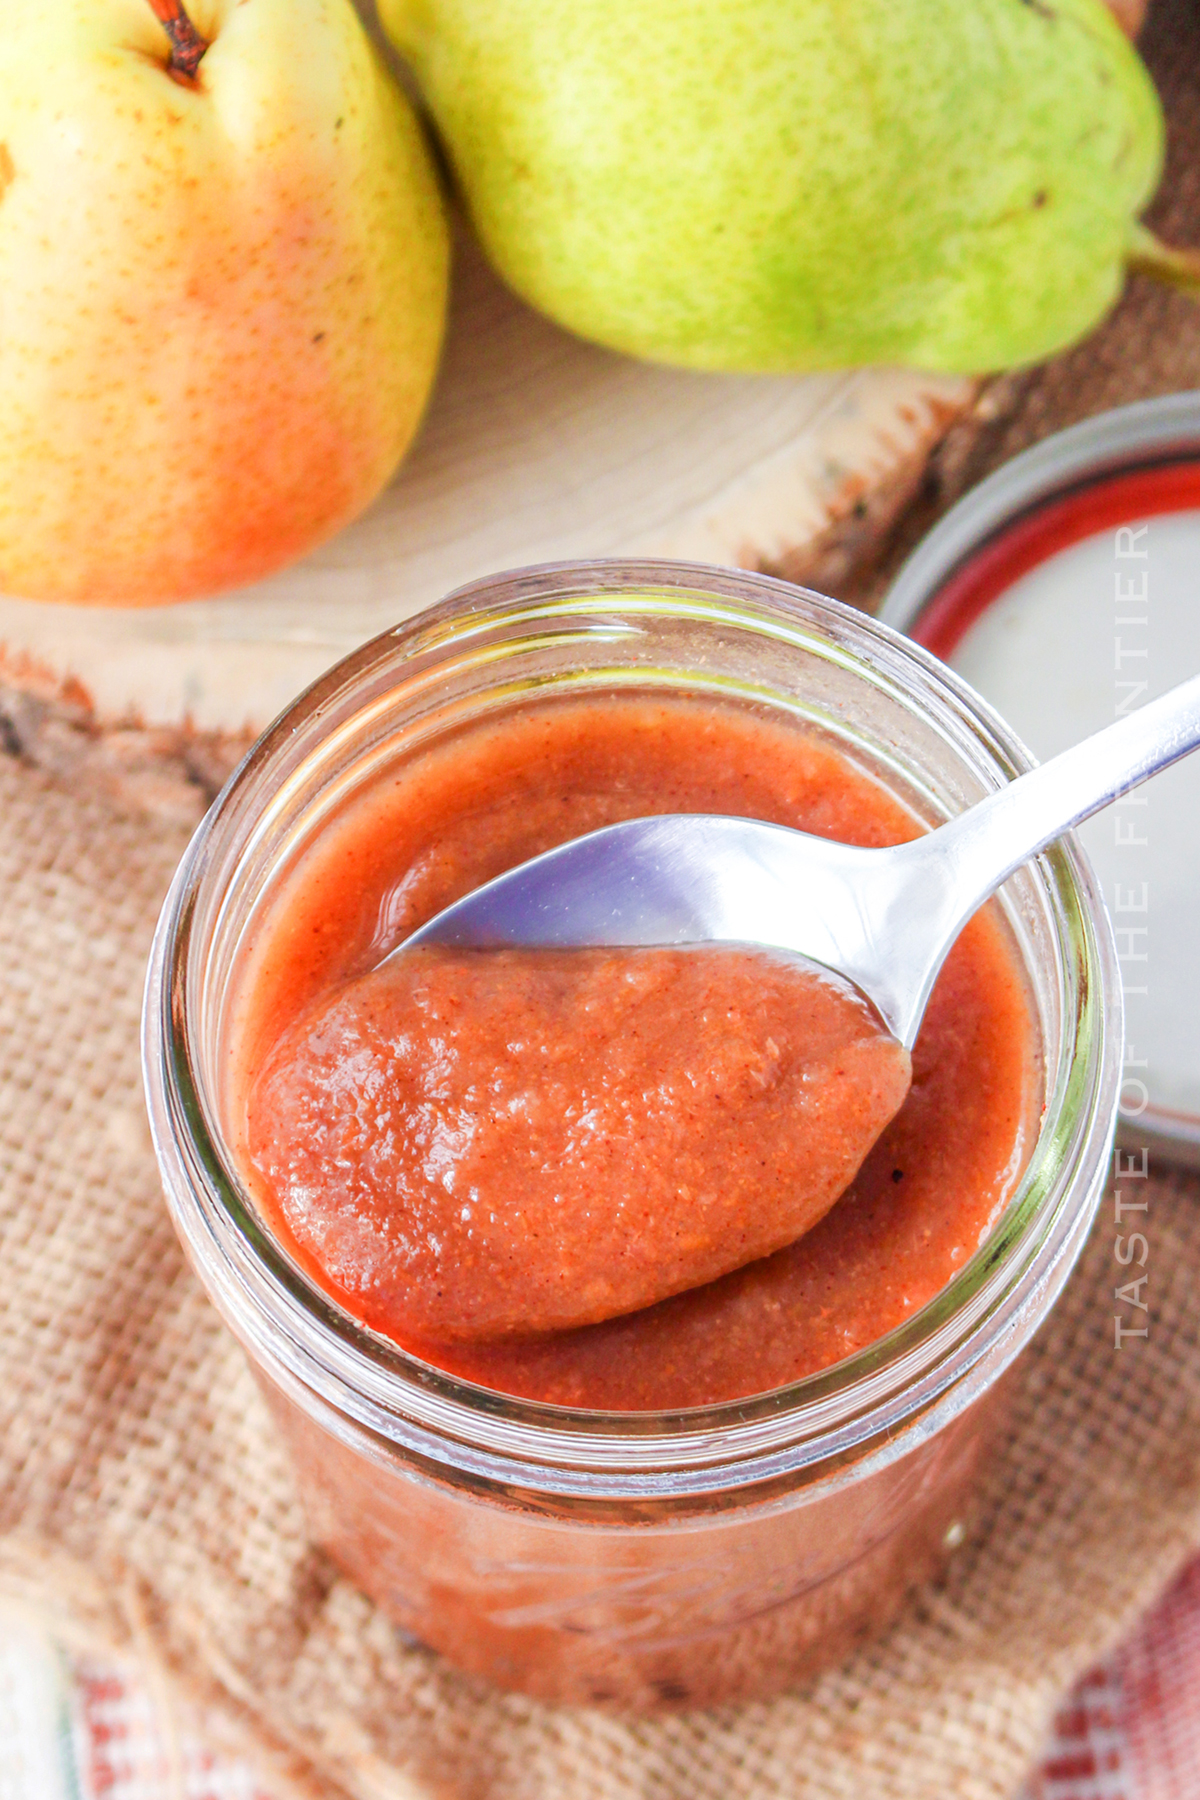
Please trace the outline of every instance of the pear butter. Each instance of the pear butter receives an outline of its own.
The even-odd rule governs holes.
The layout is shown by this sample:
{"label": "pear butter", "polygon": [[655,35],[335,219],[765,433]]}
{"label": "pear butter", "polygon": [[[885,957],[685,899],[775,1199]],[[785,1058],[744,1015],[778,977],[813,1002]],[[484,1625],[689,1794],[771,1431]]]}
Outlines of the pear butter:
{"label": "pear butter", "polygon": [[863,845],[899,842],[920,829],[910,812],[873,777],[802,727],[749,707],[690,697],[612,697],[532,703],[515,716],[477,724],[382,775],[327,824],[267,906],[242,961],[224,1072],[231,1136],[245,1180],[278,1238],[307,1273],[357,1318],[439,1367],[503,1392],[582,1408],[672,1410],[761,1393],[837,1362],[911,1317],[968,1261],[1014,1190],[1036,1135],[1040,1103],[1038,1036],[1016,949],[995,905],[965,929],[936,985],[911,1062],[851,991],[784,958],[741,947],[602,952],[415,952],[379,969],[386,952],[440,908],[516,863],[581,833],[636,815],[677,810],[745,814]]}

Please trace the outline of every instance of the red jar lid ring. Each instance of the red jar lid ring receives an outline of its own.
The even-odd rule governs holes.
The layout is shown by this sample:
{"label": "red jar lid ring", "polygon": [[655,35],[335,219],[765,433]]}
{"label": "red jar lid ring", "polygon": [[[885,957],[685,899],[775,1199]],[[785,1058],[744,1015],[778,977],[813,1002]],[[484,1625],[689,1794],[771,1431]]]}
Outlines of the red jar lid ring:
{"label": "red jar lid ring", "polygon": [[1200,508],[1200,461],[1189,459],[1137,468],[1089,482],[1034,507],[1000,529],[952,573],[912,624],[910,636],[946,661],[969,630],[991,604],[1025,574],[1059,552],[1102,531],[1117,528],[1131,521]]}
{"label": "red jar lid ring", "polygon": [[[1173,454],[1091,474],[1062,465],[1047,467],[1045,498],[1029,485],[1013,494],[1008,511],[993,511],[942,579],[932,579],[903,622],[914,639],[963,674],[1043,757],[1065,748],[1122,711],[1192,673],[1200,660],[1200,453]],[[1126,1054],[1136,1062],[1123,1093],[1123,1141],[1200,1168],[1200,1068],[1190,1021],[1200,1000],[1193,920],[1200,893],[1200,770],[1185,763],[1126,805],[1149,809],[1128,815],[1115,852],[1108,814],[1082,828],[1118,932],[1126,1013]],[[1137,531],[1140,548],[1121,550],[1118,534],[1125,526]],[[1148,899],[1144,917],[1116,903],[1144,893]],[[1139,530],[1155,519],[1164,521],[1165,537]],[[969,517],[970,495],[958,512]]]}

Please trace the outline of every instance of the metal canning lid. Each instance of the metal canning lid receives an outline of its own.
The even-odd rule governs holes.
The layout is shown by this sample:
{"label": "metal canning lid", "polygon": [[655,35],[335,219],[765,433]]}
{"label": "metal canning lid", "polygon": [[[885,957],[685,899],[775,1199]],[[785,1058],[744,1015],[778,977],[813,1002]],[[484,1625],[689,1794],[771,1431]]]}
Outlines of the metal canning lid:
{"label": "metal canning lid", "polygon": [[[1051,756],[1200,669],[1200,392],[1193,391],[1117,409],[1056,434],[1003,466],[953,507],[907,560],[880,609],[880,618],[941,656],[1001,714],[1039,759]],[[1088,822],[1079,833],[1096,869],[1117,936],[1127,1010],[1120,1139],[1127,1148],[1200,1169],[1200,754]]]}

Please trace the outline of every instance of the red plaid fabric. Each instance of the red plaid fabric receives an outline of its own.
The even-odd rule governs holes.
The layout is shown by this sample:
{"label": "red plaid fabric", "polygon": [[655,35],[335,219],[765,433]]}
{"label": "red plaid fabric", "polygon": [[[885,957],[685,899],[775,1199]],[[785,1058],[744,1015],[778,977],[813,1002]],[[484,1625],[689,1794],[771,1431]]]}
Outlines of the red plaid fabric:
{"label": "red plaid fabric", "polygon": [[[134,1667],[90,1655],[63,1656],[25,1619],[0,1620],[0,1791],[7,1800],[209,1800],[279,1800],[268,1783],[247,1762],[216,1754],[204,1742],[202,1726],[175,1730],[166,1705]],[[1200,1800],[1200,1561],[1199,1557],[1182,1574],[1125,1646],[1084,1678],[1056,1715],[1040,1768],[1018,1800]]]}
{"label": "red plaid fabric", "polygon": [[249,1765],[213,1754],[195,1735],[185,1731],[175,1738],[164,1727],[163,1712],[150,1690],[127,1671],[92,1657],[74,1658],[71,1668],[75,1684],[80,1787],[87,1800],[276,1800]]}
{"label": "red plaid fabric", "polygon": [[1125,1646],[1083,1680],[1057,1714],[1040,1772],[1030,1783],[1024,1800],[1196,1800],[1200,1793],[1200,1557],[1191,1563]]}

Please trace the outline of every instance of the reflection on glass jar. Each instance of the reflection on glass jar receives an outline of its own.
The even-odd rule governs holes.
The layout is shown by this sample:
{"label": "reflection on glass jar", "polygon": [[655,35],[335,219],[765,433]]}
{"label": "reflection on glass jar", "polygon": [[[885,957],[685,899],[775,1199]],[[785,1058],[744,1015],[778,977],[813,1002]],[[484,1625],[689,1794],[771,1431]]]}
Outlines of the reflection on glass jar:
{"label": "reflection on glass jar", "polygon": [[1038,1019],[1045,1111],[1025,1171],[983,1246],[930,1302],[873,1344],[784,1388],[679,1412],[611,1412],[546,1404],[471,1382],[365,1328],[310,1279],[268,1228],[239,1172],[221,1079],[247,946],[288,876],[358,793],[448,735],[547,698],[620,693],[708,695],[796,722],[873,774],[914,814],[934,824],[1027,767],[1023,749],[968,689],[924,653],[862,615],[764,578],[681,565],[600,563],[533,570],[479,584],[350,657],[296,703],[250,754],[192,843],[163,912],[146,993],[145,1060],[152,1123],[168,1201],[201,1280],[245,1347],[291,1450],[315,1537],[401,1627],[487,1679],[553,1699],[649,1708],[761,1695],[834,1658],[893,1615],[905,1591],[961,1540],[966,1499],[1002,1416],[1003,1376],[1055,1298],[1083,1239],[1104,1179],[1122,1043],[1112,945],[1086,864],[1068,841],[1013,877],[1000,898]]}

